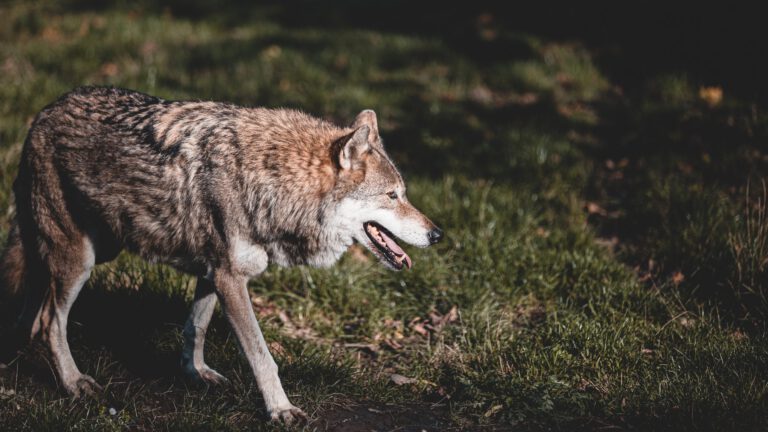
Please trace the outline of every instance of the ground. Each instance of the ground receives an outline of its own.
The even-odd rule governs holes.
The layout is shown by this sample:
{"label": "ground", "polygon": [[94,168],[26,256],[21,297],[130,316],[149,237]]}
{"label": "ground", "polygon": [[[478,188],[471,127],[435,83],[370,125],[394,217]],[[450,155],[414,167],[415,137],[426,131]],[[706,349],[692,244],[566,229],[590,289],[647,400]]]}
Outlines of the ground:
{"label": "ground", "polygon": [[[403,4],[403,8],[339,3],[329,7],[309,2],[248,7],[226,2],[214,8],[204,2],[124,3],[30,1],[0,4],[0,232],[4,237],[14,210],[11,187],[24,138],[33,115],[63,92],[82,84],[118,85],[173,99],[214,99],[246,105],[295,107],[344,125],[365,107],[376,110],[387,150],[405,174],[410,199],[446,231],[446,241],[431,249],[409,251],[416,265],[410,272],[390,273],[356,247],[333,269],[272,268],[250,285],[254,305],[292,401],[311,415],[306,430],[765,430],[768,411],[768,296],[768,235],[765,175],[768,170],[766,86],[752,61],[760,52],[745,34],[753,15],[728,40],[712,36],[705,18],[730,19],[699,11],[675,10],[664,17],[693,17],[678,31],[656,27],[639,42],[630,23],[602,20],[599,10],[564,9],[563,15],[511,13],[482,1],[458,11]],[[206,344],[208,362],[232,381],[231,387],[193,388],[179,374],[181,331],[193,290],[192,278],[126,254],[97,269],[72,311],[69,336],[78,366],[106,387],[102,398],[72,401],[61,393],[39,345],[5,355],[0,366],[0,430],[272,430],[250,372],[218,311]],[[4,308],[0,342],[8,340],[10,315]]]}

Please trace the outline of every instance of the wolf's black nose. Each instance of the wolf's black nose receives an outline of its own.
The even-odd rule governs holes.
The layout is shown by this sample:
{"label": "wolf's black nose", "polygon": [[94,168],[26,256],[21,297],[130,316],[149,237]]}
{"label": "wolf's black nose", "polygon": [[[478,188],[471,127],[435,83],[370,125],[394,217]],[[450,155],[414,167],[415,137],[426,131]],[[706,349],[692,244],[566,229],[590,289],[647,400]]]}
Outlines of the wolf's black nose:
{"label": "wolf's black nose", "polygon": [[439,227],[438,229],[437,227],[427,233],[430,244],[434,244],[440,241],[443,237],[443,232]]}

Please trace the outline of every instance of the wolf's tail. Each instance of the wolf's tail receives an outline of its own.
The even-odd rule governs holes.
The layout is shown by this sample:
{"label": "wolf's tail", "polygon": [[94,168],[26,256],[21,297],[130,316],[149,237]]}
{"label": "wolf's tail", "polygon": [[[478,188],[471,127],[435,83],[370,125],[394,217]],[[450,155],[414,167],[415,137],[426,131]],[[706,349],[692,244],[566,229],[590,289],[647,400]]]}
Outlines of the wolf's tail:
{"label": "wolf's tail", "polygon": [[[25,280],[28,272],[26,259],[17,222],[14,218],[6,243],[5,248],[0,256],[0,325],[3,329],[4,336],[0,348],[0,363],[6,363],[19,354],[18,350],[24,346],[30,340],[29,333],[19,330],[18,323],[18,316],[22,303],[22,296],[26,297],[25,292],[28,285]],[[7,327],[16,329],[8,334]]]}
{"label": "wolf's tail", "polygon": [[0,257],[0,296],[6,300],[18,298],[23,293],[25,284],[26,264],[25,256],[18,225],[14,219],[6,243],[6,245]]}

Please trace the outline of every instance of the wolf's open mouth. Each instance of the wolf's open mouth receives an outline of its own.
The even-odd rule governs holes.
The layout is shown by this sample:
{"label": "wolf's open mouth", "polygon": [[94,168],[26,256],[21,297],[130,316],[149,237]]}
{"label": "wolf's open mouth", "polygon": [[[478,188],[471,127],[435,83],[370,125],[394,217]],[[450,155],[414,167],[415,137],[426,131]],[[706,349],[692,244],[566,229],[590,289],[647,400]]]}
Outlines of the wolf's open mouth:
{"label": "wolf's open mouth", "polygon": [[374,222],[366,222],[364,225],[365,231],[382,256],[396,269],[401,270],[404,266],[410,269],[412,266],[412,262],[410,258],[405,252],[393,239],[392,234],[380,225]]}

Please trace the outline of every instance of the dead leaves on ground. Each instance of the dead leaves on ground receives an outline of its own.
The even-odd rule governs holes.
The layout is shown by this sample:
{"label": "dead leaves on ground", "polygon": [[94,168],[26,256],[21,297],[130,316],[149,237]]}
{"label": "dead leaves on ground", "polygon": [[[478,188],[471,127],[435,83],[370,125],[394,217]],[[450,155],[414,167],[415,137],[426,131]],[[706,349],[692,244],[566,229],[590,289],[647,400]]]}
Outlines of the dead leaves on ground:
{"label": "dead leaves on ground", "polygon": [[283,332],[292,338],[313,341],[319,341],[321,338],[317,336],[313,329],[307,326],[298,326],[293,322],[285,311],[279,311],[278,317],[283,325]]}
{"label": "dead leaves on ground", "polygon": [[455,304],[445,315],[441,315],[434,311],[429,313],[431,324],[427,324],[427,327],[437,333],[441,332],[447,324],[453,323],[459,319],[458,307]]}
{"label": "dead leaves on ground", "polygon": [[[459,316],[458,306],[454,305],[447,313],[441,314],[435,310],[430,311],[425,317],[417,316],[410,320],[406,326],[402,320],[385,319],[383,330],[374,335],[373,339],[380,347],[384,347],[396,351],[402,350],[407,345],[421,342],[422,339],[430,339],[435,337],[442,333],[446,326],[458,320]],[[408,337],[405,333],[409,333]]]}
{"label": "dead leaves on ground", "polygon": [[652,284],[655,288],[657,285],[656,281],[662,278],[667,278],[668,282],[670,282],[676,287],[682,284],[686,280],[686,276],[682,271],[678,270],[675,271],[670,274],[665,272],[654,259],[649,259],[645,265],[639,265],[634,267],[634,270],[638,277],[639,282]]}
{"label": "dead leaves on ground", "polygon": [[[280,331],[286,337],[310,342],[328,347],[332,356],[346,357],[345,351],[353,356],[363,370],[373,371],[377,375],[382,375],[395,386],[408,386],[433,392],[440,399],[450,399],[451,395],[449,390],[433,382],[420,378],[408,377],[406,371],[398,370],[391,361],[393,357],[410,356],[413,350],[424,344],[430,344],[445,333],[450,326],[460,321],[461,317],[459,307],[454,305],[444,313],[434,308],[407,321],[388,317],[381,319],[374,334],[368,337],[364,335],[354,336],[366,322],[363,317],[341,327],[350,331],[350,336],[358,340],[347,342],[340,338],[322,338],[311,326],[319,317],[295,316],[267,298],[251,293],[251,302],[257,317],[265,322],[279,325]],[[537,304],[523,306],[514,312],[516,319],[513,325],[524,326],[541,319],[543,309]],[[292,361],[293,357],[290,351],[278,341],[272,341],[269,345],[270,352],[277,358]],[[451,351],[449,347],[443,355],[450,356]]]}
{"label": "dead leaves on ground", "polygon": [[256,314],[259,319],[263,319],[268,317],[277,315],[280,311],[276,305],[270,301],[264,298],[251,293],[251,299],[252,305]]}
{"label": "dead leaves on ground", "polygon": [[413,334],[426,338],[433,337],[442,333],[446,326],[458,320],[459,318],[459,313],[458,308],[455,304],[447,313],[441,314],[433,310],[427,314],[427,318],[415,317],[407,324]]}
{"label": "dead leaves on ground", "polygon": [[302,322],[296,323],[285,310],[280,309],[277,305],[270,301],[252,293],[251,298],[252,305],[256,314],[259,319],[267,319],[271,317],[277,317],[282,326],[281,331],[287,336],[293,339],[299,339],[318,342],[324,342],[323,338],[319,337],[311,327]]}
{"label": "dead leaves on ground", "polygon": [[269,300],[251,293],[251,299],[252,305],[257,316],[260,320],[276,319],[281,325],[281,332],[290,338],[368,351],[372,353],[376,353],[383,348],[395,351],[401,350],[410,344],[418,343],[425,339],[433,338],[441,334],[447,326],[459,320],[460,316],[458,306],[454,305],[450,310],[443,314],[434,309],[423,316],[417,316],[406,323],[402,320],[387,318],[383,319],[381,329],[371,337],[369,342],[357,342],[341,343],[319,336],[306,320],[295,320],[288,312]]}
{"label": "dead leaves on ground", "polygon": [[[344,342],[333,339],[320,337],[309,325],[310,319],[296,319],[274,302],[251,293],[251,302],[258,319],[279,323],[281,333],[292,339],[298,339],[328,346],[333,350],[341,350],[352,349],[357,350],[357,363],[378,363],[383,361],[378,357],[383,349],[395,355],[406,351],[407,346],[421,344],[440,336],[448,327],[460,319],[459,307],[455,304],[447,312],[441,313],[434,308],[423,316],[417,316],[406,322],[391,318],[384,318],[378,331],[370,339],[359,342]],[[383,372],[388,375],[390,382],[397,386],[414,385],[425,388],[432,388],[440,398],[450,398],[449,392],[444,388],[424,379],[418,379],[399,374],[384,361],[381,365],[385,366]],[[292,354],[278,341],[272,341],[269,345],[269,350],[276,357],[292,361]],[[347,327],[355,330],[361,323],[355,323]],[[528,312],[521,312],[521,315],[530,316]]]}

